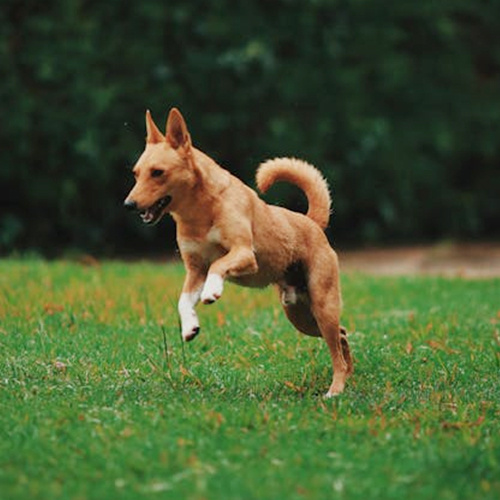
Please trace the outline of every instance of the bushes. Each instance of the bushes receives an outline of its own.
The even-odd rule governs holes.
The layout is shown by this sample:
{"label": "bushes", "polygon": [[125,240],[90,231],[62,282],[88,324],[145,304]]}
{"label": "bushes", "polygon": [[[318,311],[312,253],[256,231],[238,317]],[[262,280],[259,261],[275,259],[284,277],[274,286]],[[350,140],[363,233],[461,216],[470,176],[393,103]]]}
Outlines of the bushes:
{"label": "bushes", "polygon": [[[143,227],[120,206],[132,182],[128,170],[144,146],[143,112],[148,107],[161,124],[170,106],[178,105],[186,116],[195,143],[251,185],[257,163],[272,155],[295,155],[316,163],[332,182],[335,212],[331,231],[341,243],[403,241],[444,237],[498,237],[499,190],[500,85],[499,4],[495,2],[391,2],[278,0],[273,2],[173,1],[146,0],[142,2],[79,0],[4,0],[0,16],[3,124],[0,129],[1,181],[0,245],[4,251],[33,248],[54,254],[76,248],[105,255],[174,245],[173,233]],[[294,207],[303,206],[302,196],[293,189],[277,186],[269,199]]]}

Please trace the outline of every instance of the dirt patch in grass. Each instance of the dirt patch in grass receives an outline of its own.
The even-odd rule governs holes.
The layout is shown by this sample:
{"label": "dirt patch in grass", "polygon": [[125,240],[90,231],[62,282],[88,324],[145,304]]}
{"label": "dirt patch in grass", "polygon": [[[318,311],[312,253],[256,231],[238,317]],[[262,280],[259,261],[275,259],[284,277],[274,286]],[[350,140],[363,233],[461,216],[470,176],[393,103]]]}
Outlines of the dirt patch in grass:
{"label": "dirt patch in grass", "polygon": [[393,248],[370,248],[359,250],[338,251],[342,270],[346,272],[364,272],[372,274],[383,275],[425,274],[432,275],[455,276],[467,278],[487,278],[500,276],[500,243],[460,243],[443,243],[435,245],[417,246]]}

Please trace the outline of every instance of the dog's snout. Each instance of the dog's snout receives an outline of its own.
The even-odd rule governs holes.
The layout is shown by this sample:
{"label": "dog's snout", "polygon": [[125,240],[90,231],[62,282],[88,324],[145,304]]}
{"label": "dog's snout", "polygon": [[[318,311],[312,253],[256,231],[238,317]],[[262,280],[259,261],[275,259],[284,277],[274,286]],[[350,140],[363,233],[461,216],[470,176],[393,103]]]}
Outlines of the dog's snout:
{"label": "dog's snout", "polygon": [[137,203],[133,200],[131,200],[127,198],[124,202],[124,207],[129,210],[136,210],[137,208]]}

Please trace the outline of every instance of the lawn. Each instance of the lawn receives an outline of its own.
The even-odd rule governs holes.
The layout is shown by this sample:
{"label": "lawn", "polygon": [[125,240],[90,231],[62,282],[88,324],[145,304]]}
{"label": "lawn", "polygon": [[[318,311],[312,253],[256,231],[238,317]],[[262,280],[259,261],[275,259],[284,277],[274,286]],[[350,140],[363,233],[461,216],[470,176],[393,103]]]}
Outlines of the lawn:
{"label": "lawn", "polygon": [[273,290],[249,290],[228,285],[219,303],[198,307],[203,331],[193,343],[181,344],[175,305],[184,274],[181,265],[152,263],[103,263],[96,265],[23,259],[0,261],[0,499],[176,499],[187,500],[262,499],[496,499],[500,497],[500,279],[469,281],[434,277],[375,277],[348,274],[343,276],[344,309],[343,324],[349,329],[356,370],[343,396],[328,401],[322,398],[332,378],[329,357],[323,340],[300,336],[289,326]]}

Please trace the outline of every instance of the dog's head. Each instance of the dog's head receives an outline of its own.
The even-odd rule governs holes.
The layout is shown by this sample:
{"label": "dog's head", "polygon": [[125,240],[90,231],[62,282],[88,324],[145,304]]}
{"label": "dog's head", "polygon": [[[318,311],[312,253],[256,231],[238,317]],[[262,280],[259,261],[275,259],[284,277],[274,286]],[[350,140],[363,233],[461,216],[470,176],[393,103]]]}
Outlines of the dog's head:
{"label": "dog's head", "polygon": [[144,151],[133,168],[133,172],[136,182],[124,202],[124,206],[129,209],[138,211],[144,223],[151,224],[158,222],[165,213],[173,211],[181,204],[187,192],[196,182],[196,177],[191,160],[192,156],[191,140],[184,120],[181,113],[174,107],[170,112],[167,120],[165,136],[161,133],[153,120],[150,111],[146,111],[146,127],[147,131],[146,146]]}

